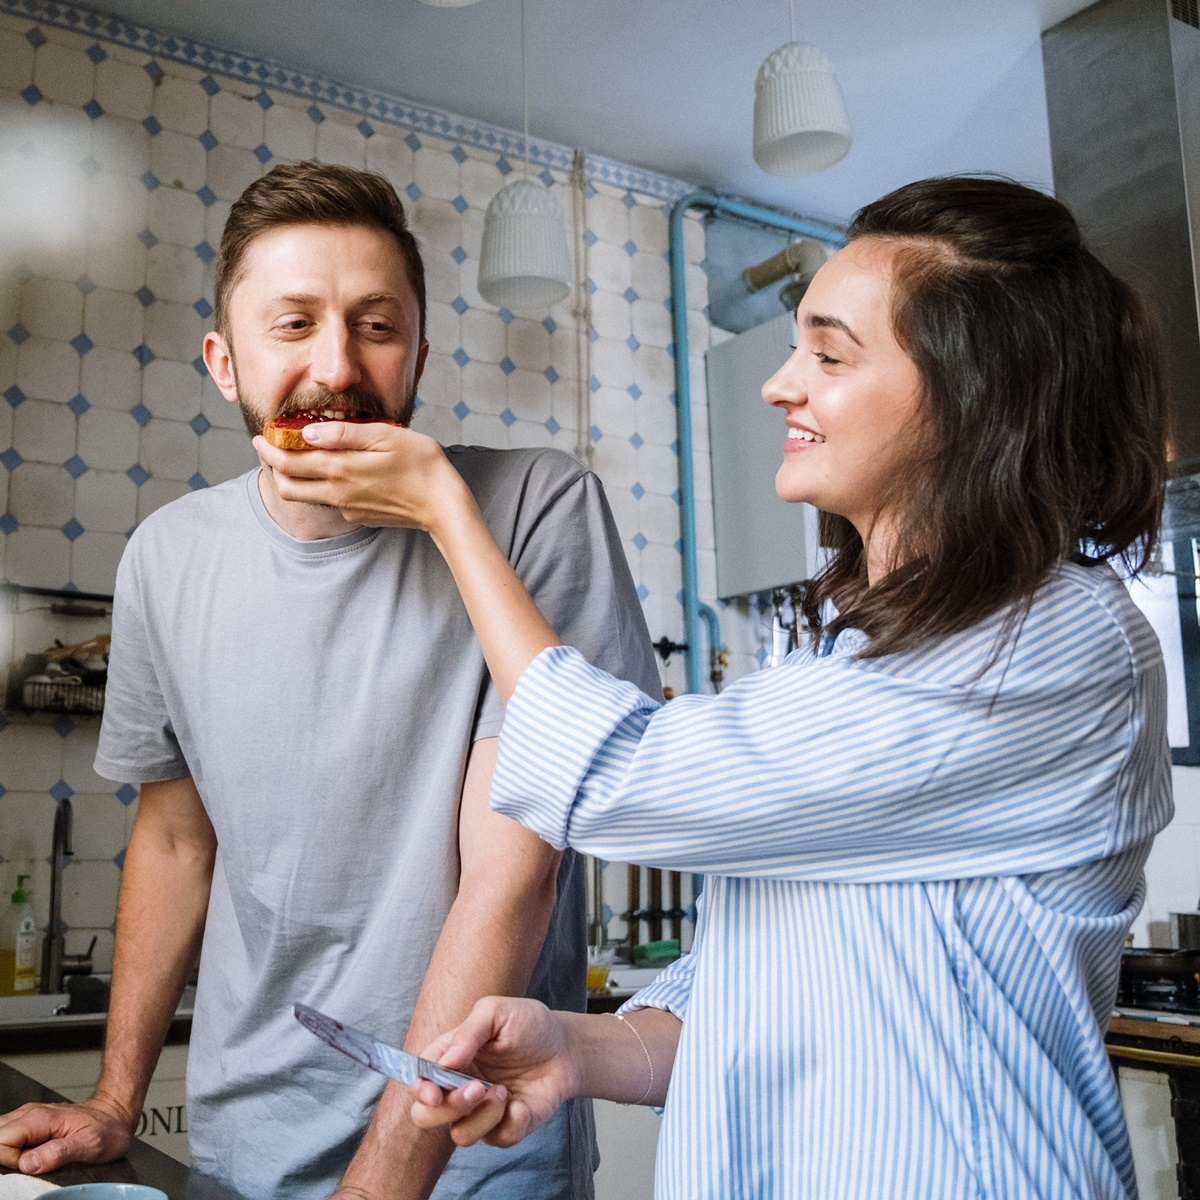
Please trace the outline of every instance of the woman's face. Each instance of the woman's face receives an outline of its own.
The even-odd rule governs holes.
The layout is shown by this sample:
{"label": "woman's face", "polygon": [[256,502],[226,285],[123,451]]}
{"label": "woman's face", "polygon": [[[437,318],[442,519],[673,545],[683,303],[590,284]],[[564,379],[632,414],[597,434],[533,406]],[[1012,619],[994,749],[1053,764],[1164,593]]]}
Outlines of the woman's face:
{"label": "woman's face", "polygon": [[884,509],[885,494],[897,467],[915,446],[920,406],[920,381],[916,366],[896,342],[891,325],[893,243],[865,237],[842,249],[817,272],[797,311],[797,350],[761,388],[764,400],[782,411],[788,430],[774,486],[786,501],[804,501],[848,519],[865,539],[874,526],[877,534],[890,520]]}

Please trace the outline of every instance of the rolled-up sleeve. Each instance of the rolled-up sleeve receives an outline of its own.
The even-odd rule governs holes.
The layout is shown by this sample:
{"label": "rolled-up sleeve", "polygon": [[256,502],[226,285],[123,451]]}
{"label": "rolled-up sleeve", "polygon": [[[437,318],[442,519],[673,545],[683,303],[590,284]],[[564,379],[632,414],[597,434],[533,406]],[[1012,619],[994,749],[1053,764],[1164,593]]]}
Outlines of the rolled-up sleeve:
{"label": "rolled-up sleeve", "polygon": [[[529,666],[507,708],[492,804],[559,847],[568,845],[606,859],[709,874],[851,882],[925,880],[1046,870],[1099,857],[1145,838],[1171,804],[1161,723],[1145,716],[1159,712],[1165,684],[1157,652],[1139,657],[1121,637],[1099,637],[1094,622],[1044,620],[1028,619],[1017,650],[987,680],[959,683],[981,657],[976,646],[964,645],[962,670],[889,670],[844,656],[802,659],[743,679],[719,696],[687,696],[662,707],[630,685],[597,671],[572,649],[546,650]],[[1136,820],[1126,812],[1130,796],[1140,801]]]}

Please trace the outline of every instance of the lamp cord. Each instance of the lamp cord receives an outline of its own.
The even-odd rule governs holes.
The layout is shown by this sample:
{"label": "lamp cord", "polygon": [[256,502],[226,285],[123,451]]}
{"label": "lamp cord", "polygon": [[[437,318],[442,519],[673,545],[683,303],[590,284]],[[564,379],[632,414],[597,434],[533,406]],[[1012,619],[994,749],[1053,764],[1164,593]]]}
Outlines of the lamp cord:
{"label": "lamp cord", "polygon": [[528,180],[529,168],[529,108],[526,55],[526,0],[521,0],[520,9],[521,63],[522,94],[523,100],[523,119],[524,137],[523,141],[524,157],[524,178]]}

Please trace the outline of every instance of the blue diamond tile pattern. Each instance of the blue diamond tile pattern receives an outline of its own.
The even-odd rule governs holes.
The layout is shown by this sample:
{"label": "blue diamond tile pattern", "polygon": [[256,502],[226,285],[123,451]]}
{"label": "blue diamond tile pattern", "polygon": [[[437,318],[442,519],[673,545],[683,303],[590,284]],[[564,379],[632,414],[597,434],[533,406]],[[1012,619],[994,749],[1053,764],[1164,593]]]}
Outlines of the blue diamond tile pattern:
{"label": "blue diamond tile pattern", "polygon": [[628,211],[635,207],[637,202],[632,193],[627,191],[622,198],[621,202]]}
{"label": "blue diamond tile pattern", "polygon": [[154,60],[146,63],[144,69],[153,82],[160,83],[164,75],[162,68]]}
{"label": "blue diamond tile pattern", "polygon": [[63,714],[53,722],[52,727],[60,737],[65,739],[75,728],[75,723]]}
{"label": "blue diamond tile pattern", "polygon": [[216,202],[217,196],[207,184],[198,189],[196,195],[205,207],[209,207]]}
{"label": "blue diamond tile pattern", "polygon": [[[119,869],[123,869],[127,851],[126,849],[122,849],[112,860]],[[115,933],[115,922],[114,924],[113,932]]]}
{"label": "blue diamond tile pattern", "polygon": [[0,518],[0,531],[9,536],[19,528],[19,524],[17,520],[11,513],[5,512]]}
{"label": "blue diamond tile pattern", "polygon": [[405,187],[405,192],[411,202],[415,203],[420,200],[422,193],[418,186],[414,182]]}
{"label": "blue diamond tile pattern", "polygon": [[640,449],[644,443],[644,440],[641,435],[636,432],[629,438],[630,445],[635,449]]}
{"label": "blue diamond tile pattern", "polygon": [[456,264],[460,265],[465,261],[468,256],[465,250],[460,246],[454,249],[451,253],[452,258]]}
{"label": "blue diamond tile pattern", "polygon": [[153,419],[152,414],[148,408],[142,403],[138,403],[130,411],[133,418],[138,425],[143,428]]}
{"label": "blue diamond tile pattern", "polygon": [[216,252],[207,240],[201,242],[194,247],[194,251],[201,260],[207,264],[213,261],[216,256]]}
{"label": "blue diamond tile pattern", "polygon": [[139,240],[147,250],[151,249],[158,244],[158,237],[150,230],[146,227],[137,235]]}
{"label": "blue diamond tile pattern", "polygon": [[455,210],[461,215],[470,207],[464,197],[460,194],[455,197],[451,202]]}
{"label": "blue diamond tile pattern", "polygon": [[256,158],[260,163],[265,165],[273,156],[271,150],[264,144],[260,143],[253,151]]}
{"label": "blue diamond tile pattern", "polygon": [[27,395],[15,384],[9,387],[3,394],[4,398],[11,408],[15,408],[25,401]]}
{"label": "blue diamond tile pattern", "polygon": [[22,464],[24,460],[18,451],[14,447],[9,447],[0,453],[0,465],[3,465],[6,470],[13,471]]}
{"label": "blue diamond tile pattern", "polygon": [[82,332],[71,339],[70,344],[79,356],[85,355],[93,348],[94,344],[88,335]]}
{"label": "blue diamond tile pattern", "polygon": [[415,134],[410,133],[404,139],[406,144],[414,153],[420,149],[422,144],[419,139]]}
{"label": "blue diamond tile pattern", "polygon": [[468,311],[469,305],[462,296],[458,296],[451,302],[451,306],[456,312],[460,316]]}
{"label": "blue diamond tile pattern", "polygon": [[211,427],[211,423],[201,412],[191,419],[189,425],[198,436],[205,434]]}
{"label": "blue diamond tile pattern", "polygon": [[154,303],[156,298],[153,292],[147,287],[143,285],[135,294],[136,298],[144,309]]}
{"label": "blue diamond tile pattern", "polygon": [[544,426],[552,436],[557,434],[561,430],[561,426],[557,420],[552,416],[544,422]]}
{"label": "blue diamond tile pattern", "polygon": [[142,125],[151,136],[156,136],[162,131],[162,126],[157,118],[152,115],[143,120]]}
{"label": "blue diamond tile pattern", "polygon": [[133,350],[133,354],[141,366],[145,367],[155,360],[155,354],[144,342]]}
{"label": "blue diamond tile pattern", "polygon": [[640,551],[644,549],[648,543],[648,540],[640,531],[631,539],[636,548]]}
{"label": "blue diamond tile pattern", "polygon": [[78,277],[75,282],[75,285],[82,295],[86,296],[96,289],[96,285],[86,273]]}
{"label": "blue diamond tile pattern", "polygon": [[326,118],[322,110],[314,104],[309,107],[306,111],[312,121],[319,126]]}
{"label": "blue diamond tile pattern", "polygon": [[637,253],[637,245],[631,240],[627,240],[623,247],[626,253],[631,257]]}
{"label": "blue diamond tile pattern", "polygon": [[639,584],[637,588],[637,594],[640,601],[644,603],[650,597],[650,590],[643,584]]}
{"label": "blue diamond tile pattern", "polygon": [[632,287],[628,287],[623,294],[624,298],[628,303],[632,304],[639,299],[639,295]]}
{"label": "blue diamond tile pattern", "polygon": [[91,406],[88,400],[80,393],[76,393],[68,403],[68,407],[77,417],[83,415]]}
{"label": "blue diamond tile pattern", "polygon": [[27,329],[22,325],[18,323],[9,328],[7,335],[12,342],[19,346],[29,339],[30,335]]}
{"label": "blue diamond tile pattern", "polygon": [[73,478],[77,479],[88,470],[88,466],[79,455],[74,455],[64,462],[64,467]]}
{"label": "blue diamond tile pattern", "polygon": [[460,346],[454,353],[452,357],[460,368],[464,367],[470,360],[466,352]]}
{"label": "blue diamond tile pattern", "polygon": [[425,403],[420,395],[418,394],[413,397],[413,413],[420,411],[423,408]]}
{"label": "blue diamond tile pattern", "polygon": [[500,419],[506,427],[510,427],[517,419],[516,415],[507,407],[500,413]]}
{"label": "blue diamond tile pattern", "polygon": [[507,355],[501,361],[499,366],[503,373],[507,376],[511,375],[517,367]]}
{"label": "blue diamond tile pattern", "polygon": [[141,175],[141,181],[146,189],[152,192],[162,185],[156,175],[152,171],[147,171]]}
{"label": "blue diamond tile pattern", "polygon": [[211,151],[219,144],[218,140],[211,131],[207,129],[197,138],[206,151]]}
{"label": "blue diamond tile pattern", "polygon": [[537,176],[540,181],[548,188],[552,187],[555,183],[555,179],[551,172],[547,169],[543,169]]}
{"label": "blue diamond tile pattern", "polygon": [[672,494],[672,499],[677,506],[682,505],[682,495],[680,489],[676,488]]}
{"label": "blue diamond tile pattern", "polygon": [[640,482],[636,482],[631,489],[634,498],[639,500],[646,494],[646,490]]}
{"label": "blue diamond tile pattern", "polygon": [[510,324],[515,318],[511,310],[502,306],[497,313],[500,320],[506,325]]}
{"label": "blue diamond tile pattern", "polygon": [[680,453],[680,449],[678,440],[676,438],[671,444],[670,448],[673,454],[678,457]]}
{"label": "blue diamond tile pattern", "polygon": [[460,400],[452,410],[454,414],[461,422],[470,412],[469,406],[464,402]]}
{"label": "blue diamond tile pattern", "polygon": [[187,480],[188,486],[193,490],[202,490],[209,487],[209,483],[201,473],[197,471]]}
{"label": "blue diamond tile pattern", "polygon": [[512,165],[503,154],[497,159],[496,166],[502,177],[506,177],[513,169]]}
{"label": "blue diamond tile pattern", "polygon": [[551,335],[557,330],[557,324],[551,316],[546,316],[541,323],[546,332]]}
{"label": "blue diamond tile pattern", "polygon": [[35,105],[43,99],[43,93],[33,83],[21,90],[20,94],[25,101],[30,105]]}
{"label": "blue diamond tile pattern", "polygon": [[466,152],[462,149],[461,145],[456,145],[451,152],[451,155],[460,166],[466,160],[467,156]]}
{"label": "blue diamond tile pattern", "polygon": [[42,30],[35,26],[26,33],[25,37],[29,44],[36,50],[46,43],[46,37]]}
{"label": "blue diamond tile pattern", "polygon": [[636,352],[640,347],[640,343],[635,335],[631,334],[626,340],[626,343],[630,350]]}
{"label": "blue diamond tile pattern", "polygon": [[547,380],[552,384],[556,383],[560,377],[558,373],[553,366],[548,366],[543,373]]}
{"label": "blue diamond tile pattern", "polygon": [[140,464],[136,464],[127,470],[126,474],[135,485],[140,488],[150,477],[150,473]]}
{"label": "blue diamond tile pattern", "polygon": [[210,98],[218,93],[220,88],[215,79],[210,74],[201,79],[200,84],[202,88]]}
{"label": "blue diamond tile pattern", "polygon": [[207,376],[208,372],[202,356],[198,356],[193,359],[191,364],[198,375],[200,375],[202,378]]}
{"label": "blue diamond tile pattern", "polygon": [[274,102],[270,95],[265,90],[261,90],[254,98],[261,108],[265,111],[269,109],[273,106]]}
{"label": "blue diamond tile pattern", "polygon": [[593,375],[590,380],[589,386],[591,391],[594,393],[601,389],[601,383],[597,377]]}
{"label": "blue diamond tile pattern", "polygon": [[630,395],[635,401],[641,398],[643,393],[639,386],[635,383],[630,386],[627,390]]}
{"label": "blue diamond tile pattern", "polygon": [[48,790],[51,797],[57,801],[70,799],[74,795],[74,791],[64,780],[60,779]]}
{"label": "blue diamond tile pattern", "polygon": [[205,319],[211,316],[214,310],[208,299],[202,297],[201,299],[197,300],[193,306],[198,315]]}
{"label": "blue diamond tile pattern", "polygon": [[366,119],[362,119],[357,125],[357,128],[365,140],[373,137],[376,132],[374,128]]}
{"label": "blue diamond tile pattern", "polygon": [[74,542],[77,538],[83,534],[84,530],[81,524],[73,517],[61,527],[61,531],[69,541]]}
{"label": "blue diamond tile pattern", "polygon": [[604,435],[598,425],[593,425],[590,430],[590,437],[592,442],[599,442]]}
{"label": "blue diamond tile pattern", "polygon": [[586,289],[589,295],[593,295],[597,290],[597,285],[590,277],[586,282]]}
{"label": "blue diamond tile pattern", "polygon": [[138,794],[137,789],[130,784],[126,783],[121,785],[116,791],[115,795],[121,804],[127,807],[137,798]]}
{"label": "blue diamond tile pattern", "polygon": [[595,245],[599,240],[596,234],[591,229],[587,229],[585,235],[585,240],[589,248]]}
{"label": "blue diamond tile pattern", "polygon": [[104,109],[96,100],[92,99],[83,106],[83,110],[88,117],[93,121],[98,119],[104,115]]}

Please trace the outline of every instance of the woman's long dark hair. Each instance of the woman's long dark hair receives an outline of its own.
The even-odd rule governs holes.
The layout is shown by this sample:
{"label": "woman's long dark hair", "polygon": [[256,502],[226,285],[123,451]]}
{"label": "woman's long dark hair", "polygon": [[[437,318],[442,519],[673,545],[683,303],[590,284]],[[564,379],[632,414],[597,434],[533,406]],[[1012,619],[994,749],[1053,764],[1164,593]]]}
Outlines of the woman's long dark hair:
{"label": "woman's long dark hair", "polygon": [[892,322],[896,339],[918,368],[923,387],[918,450],[891,490],[900,519],[891,574],[869,587],[862,539],[847,519],[822,513],[823,541],[835,550],[831,563],[806,593],[804,609],[811,630],[821,633],[820,607],[831,598],[839,613],[830,630],[853,625],[868,634],[867,658],[910,650],[933,638],[964,630],[996,612],[1007,612],[998,646],[1013,632],[1051,568],[1068,557],[1123,558],[1132,570],[1144,566],[1158,536],[1167,471],[1167,397],[1156,323],[1138,294],[1084,247],[1078,225],[1067,208],[1053,198],[1005,179],[965,177],[932,179],[906,185],[859,211],[848,236],[896,239]]}

